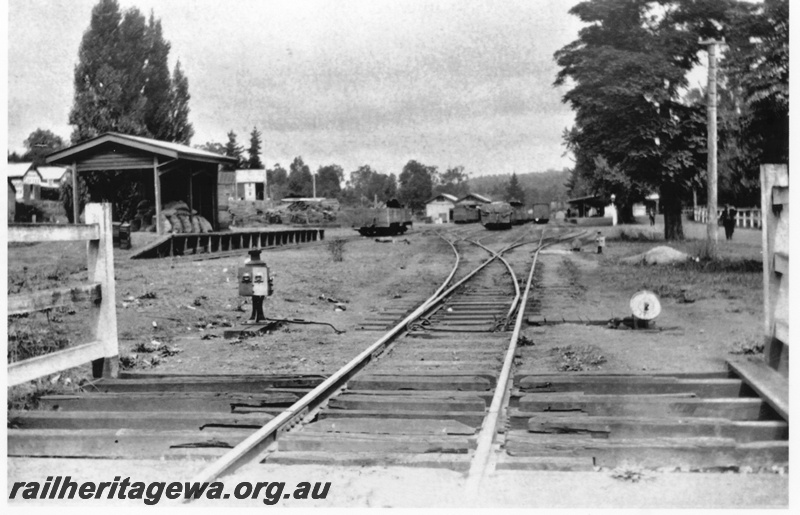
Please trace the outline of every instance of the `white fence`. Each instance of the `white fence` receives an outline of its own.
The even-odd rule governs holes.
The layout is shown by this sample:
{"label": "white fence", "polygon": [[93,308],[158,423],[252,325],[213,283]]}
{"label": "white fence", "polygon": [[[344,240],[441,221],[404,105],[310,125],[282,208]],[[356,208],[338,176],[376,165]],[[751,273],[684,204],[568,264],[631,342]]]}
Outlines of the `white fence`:
{"label": "white fence", "polygon": [[[761,229],[762,225],[762,218],[761,209],[755,208],[736,208],[737,212],[736,217],[736,228],[746,228]],[[693,209],[693,221],[707,224],[708,216],[708,209],[704,206],[699,206]],[[722,214],[723,208],[717,209],[717,219]],[[690,214],[693,208],[689,208]]]}
{"label": "white fence", "polygon": [[69,305],[88,302],[93,305],[92,324],[94,328],[94,340],[44,355],[8,364],[8,386],[12,386],[71,368],[92,361],[94,376],[116,377],[118,366],[118,349],[111,211],[111,204],[88,204],[85,211],[87,224],[83,225],[49,224],[10,224],[8,230],[8,242],[47,242],[87,240],[88,282],[72,288],[60,288],[8,296],[8,315],[15,315],[36,312]]}

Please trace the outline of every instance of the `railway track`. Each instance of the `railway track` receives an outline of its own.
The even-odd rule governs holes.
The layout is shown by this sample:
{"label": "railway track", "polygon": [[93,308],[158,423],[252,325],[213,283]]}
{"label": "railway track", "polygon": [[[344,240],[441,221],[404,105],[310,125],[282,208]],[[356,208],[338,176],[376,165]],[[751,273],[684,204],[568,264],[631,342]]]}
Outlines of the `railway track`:
{"label": "railway track", "polygon": [[406,305],[393,315],[403,318],[340,370],[330,376],[312,375],[187,376],[123,373],[118,380],[98,380],[80,394],[43,397],[46,411],[9,413],[8,456],[187,459],[215,460],[193,480],[210,481],[247,464],[268,460],[275,463],[391,464],[448,468],[468,473],[468,489],[475,492],[482,478],[494,468],[580,470],[635,462],[650,466],[705,468],[783,463],[788,451],[788,425],[740,378],[724,374],[699,374],[686,376],[597,374],[543,375],[526,371],[524,356],[516,346],[523,321],[539,303],[529,300],[539,248],[560,238],[525,232],[525,237],[495,251],[477,241],[450,242],[456,257],[452,273],[433,296],[414,309]]}

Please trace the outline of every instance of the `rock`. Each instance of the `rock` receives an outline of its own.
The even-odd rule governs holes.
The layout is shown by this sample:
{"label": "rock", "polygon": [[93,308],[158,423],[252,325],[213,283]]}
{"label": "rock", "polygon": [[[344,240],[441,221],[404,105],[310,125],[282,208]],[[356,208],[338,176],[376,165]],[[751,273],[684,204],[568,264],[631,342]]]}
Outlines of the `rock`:
{"label": "rock", "polygon": [[690,256],[687,254],[667,246],[658,246],[644,253],[622,259],[621,262],[629,264],[648,264],[652,265],[661,264],[668,264],[684,262],[690,259]]}

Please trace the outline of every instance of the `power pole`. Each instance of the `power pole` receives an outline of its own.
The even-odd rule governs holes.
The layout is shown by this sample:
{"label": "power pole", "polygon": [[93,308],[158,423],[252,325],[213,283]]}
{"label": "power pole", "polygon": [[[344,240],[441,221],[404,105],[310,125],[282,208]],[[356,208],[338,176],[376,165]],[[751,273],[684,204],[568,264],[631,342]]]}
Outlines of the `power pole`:
{"label": "power pole", "polygon": [[716,57],[717,45],[724,44],[724,40],[700,39],[699,44],[708,45],[708,74],[707,97],[707,146],[708,150],[707,165],[707,188],[708,192],[707,205],[707,237],[709,244],[709,252],[712,257],[716,257],[717,253],[718,232],[717,221],[717,181],[717,92],[717,66]]}

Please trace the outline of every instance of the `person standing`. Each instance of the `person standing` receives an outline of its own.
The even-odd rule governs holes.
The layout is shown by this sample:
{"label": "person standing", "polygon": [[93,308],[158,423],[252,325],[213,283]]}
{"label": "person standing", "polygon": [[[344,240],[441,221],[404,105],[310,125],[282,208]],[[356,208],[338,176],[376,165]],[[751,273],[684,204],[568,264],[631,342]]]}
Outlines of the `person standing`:
{"label": "person standing", "polygon": [[653,208],[649,208],[648,211],[648,215],[651,227],[655,225],[655,212]]}
{"label": "person standing", "polygon": [[737,213],[736,209],[727,204],[721,215],[720,219],[725,230],[726,240],[732,240],[732,238],[736,222],[736,217]]}

